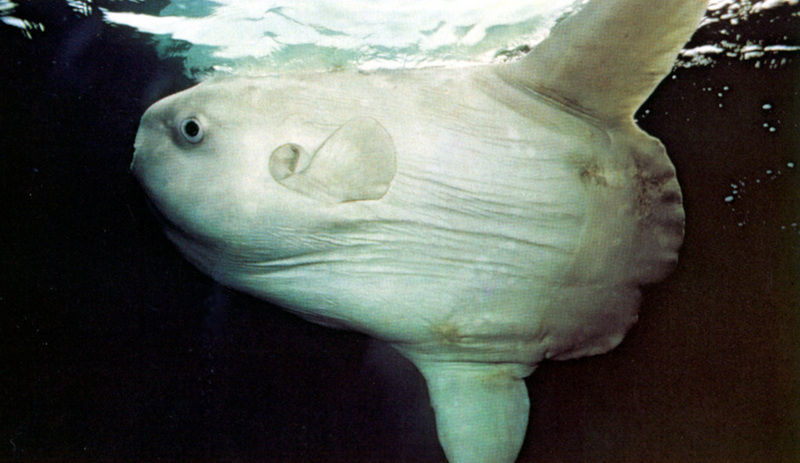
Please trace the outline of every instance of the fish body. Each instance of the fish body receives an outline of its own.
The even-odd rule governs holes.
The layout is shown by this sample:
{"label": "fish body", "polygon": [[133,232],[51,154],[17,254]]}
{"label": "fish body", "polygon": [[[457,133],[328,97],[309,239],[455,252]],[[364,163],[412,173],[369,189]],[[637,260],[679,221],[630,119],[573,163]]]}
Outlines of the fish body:
{"label": "fish body", "polygon": [[603,353],[618,345],[637,317],[642,285],[661,281],[675,265],[683,234],[684,215],[676,173],[662,144],[636,127],[631,116],[671,67],[675,54],[691,34],[705,8],[705,1],[663,1],[657,5],[635,0],[595,1],[556,27],[551,36],[520,61],[503,65],[394,71],[291,74],[251,78],[216,78],[156,103],[142,117],[132,168],[164,223],[167,235],[193,264],[223,284],[267,300],[316,323],[363,332],[396,348],[419,368],[428,383],[441,443],[451,462],[512,462],[524,438],[529,403],[523,379],[544,359],[565,359]]}

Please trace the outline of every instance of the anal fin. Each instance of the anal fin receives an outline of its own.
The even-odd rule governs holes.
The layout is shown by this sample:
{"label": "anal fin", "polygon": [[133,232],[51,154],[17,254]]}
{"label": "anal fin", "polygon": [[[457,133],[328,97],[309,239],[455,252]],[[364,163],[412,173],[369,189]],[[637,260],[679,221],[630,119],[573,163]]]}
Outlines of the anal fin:
{"label": "anal fin", "polygon": [[459,363],[434,363],[418,365],[427,382],[432,405],[434,409],[439,440],[450,463],[513,463],[519,452],[526,433],[529,411],[529,398],[524,380],[532,371],[533,367],[508,364],[489,364],[463,362]]}

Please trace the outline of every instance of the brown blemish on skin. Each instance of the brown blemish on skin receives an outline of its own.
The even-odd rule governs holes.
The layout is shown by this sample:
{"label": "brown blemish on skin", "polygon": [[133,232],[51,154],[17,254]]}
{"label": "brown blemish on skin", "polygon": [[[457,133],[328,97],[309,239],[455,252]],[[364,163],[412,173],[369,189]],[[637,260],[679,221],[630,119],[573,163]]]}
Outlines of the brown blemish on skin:
{"label": "brown blemish on skin", "polygon": [[600,186],[608,186],[607,180],[604,174],[604,169],[597,159],[591,159],[580,168],[579,174],[582,181],[586,184],[592,184]]}
{"label": "brown blemish on skin", "polygon": [[659,183],[651,176],[642,172],[642,171],[638,169],[634,175],[634,186],[636,190],[636,209],[638,217],[645,218],[649,216],[651,211],[653,200],[654,190],[658,190]]}
{"label": "brown blemish on skin", "polygon": [[462,334],[459,331],[458,327],[449,322],[445,322],[441,324],[433,325],[431,328],[434,334],[441,340],[443,344],[458,344],[463,338]]}
{"label": "brown blemish on skin", "polygon": [[670,170],[660,175],[653,174],[644,166],[637,161],[633,177],[634,187],[636,191],[636,198],[635,203],[637,214],[640,219],[647,220],[652,214],[653,207],[657,207],[656,203],[680,203],[681,201],[679,190],[664,187],[674,178],[674,171]]}

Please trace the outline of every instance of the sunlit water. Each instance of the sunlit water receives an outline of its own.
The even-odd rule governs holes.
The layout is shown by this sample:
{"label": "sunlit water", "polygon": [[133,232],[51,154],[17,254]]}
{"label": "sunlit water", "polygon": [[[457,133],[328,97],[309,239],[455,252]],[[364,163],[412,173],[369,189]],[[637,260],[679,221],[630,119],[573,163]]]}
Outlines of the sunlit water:
{"label": "sunlit water", "polygon": [[170,49],[169,41],[181,41],[191,45],[189,49],[178,52],[187,58],[187,68],[200,71],[215,65],[217,70],[253,72],[292,69],[387,68],[410,68],[434,65],[492,61],[504,50],[541,41],[559,18],[575,10],[584,0],[511,1],[499,2],[489,9],[484,2],[473,0],[445,0],[394,2],[367,0],[296,2],[270,0],[205,2],[191,2],[178,0],[162,11],[158,17],[138,14],[106,12],[105,17],[110,23],[127,25],[157,36],[166,51]]}
{"label": "sunlit water", "polygon": [[[202,2],[192,3],[191,9],[182,1],[164,10],[159,17],[121,13],[106,13],[107,21],[132,26],[144,31],[187,42],[198,48],[188,54],[195,66],[202,67],[210,62],[227,63],[234,62],[254,64],[262,69],[364,67],[417,67],[445,62],[484,61],[493,59],[499,49],[517,44],[534,43],[542,39],[558,17],[569,12],[583,2],[572,0],[553,0],[533,2],[502,2],[489,10],[479,1],[442,1],[382,2],[371,0],[292,2],[270,0],[248,1],[225,0],[216,7],[204,7]],[[204,8],[207,14],[199,16]]]}
{"label": "sunlit water", "polygon": [[[213,72],[230,72],[250,74],[289,70],[404,68],[499,61],[518,55],[544,38],[557,22],[580,8],[587,0],[509,0],[493,3],[491,7],[478,0],[418,0],[399,2],[372,0],[318,0],[310,2],[288,2],[284,0],[174,0],[156,15],[128,12],[121,6],[112,11],[101,8],[106,23],[131,27],[149,35],[163,56],[184,57],[187,74],[197,77]],[[752,60],[758,66],[778,66],[784,54],[800,51],[793,37],[751,37],[737,33],[743,23],[756,20],[771,9],[793,7],[796,16],[798,0],[713,0],[701,28],[714,28],[714,34],[704,43],[694,45],[682,53],[680,64],[686,66],[711,64],[721,56]],[[45,30],[47,26],[14,15],[15,2],[0,0],[0,20],[30,37]],[[92,0],[66,0],[77,13],[90,15],[96,7]]]}

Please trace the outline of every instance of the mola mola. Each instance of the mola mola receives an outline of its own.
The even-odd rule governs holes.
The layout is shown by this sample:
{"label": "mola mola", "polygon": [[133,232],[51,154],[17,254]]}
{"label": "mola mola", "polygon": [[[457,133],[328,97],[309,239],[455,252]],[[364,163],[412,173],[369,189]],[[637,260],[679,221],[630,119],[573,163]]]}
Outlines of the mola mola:
{"label": "mola mola", "polygon": [[441,445],[451,463],[514,462],[525,436],[530,402],[524,380],[545,359],[559,360],[604,353],[618,345],[637,318],[641,286],[662,280],[674,267],[683,237],[684,213],[676,173],[661,143],[635,126],[632,115],[671,69],[677,53],[693,32],[707,6],[707,0],[593,0],[562,22],[522,60],[496,65],[392,71],[293,74],[253,78],[216,78],[157,102],[144,113],[136,139],[132,169],[164,223],[165,232],[189,261],[222,284],[267,300],[315,323],[362,332],[390,345],[414,363],[427,382]]}

